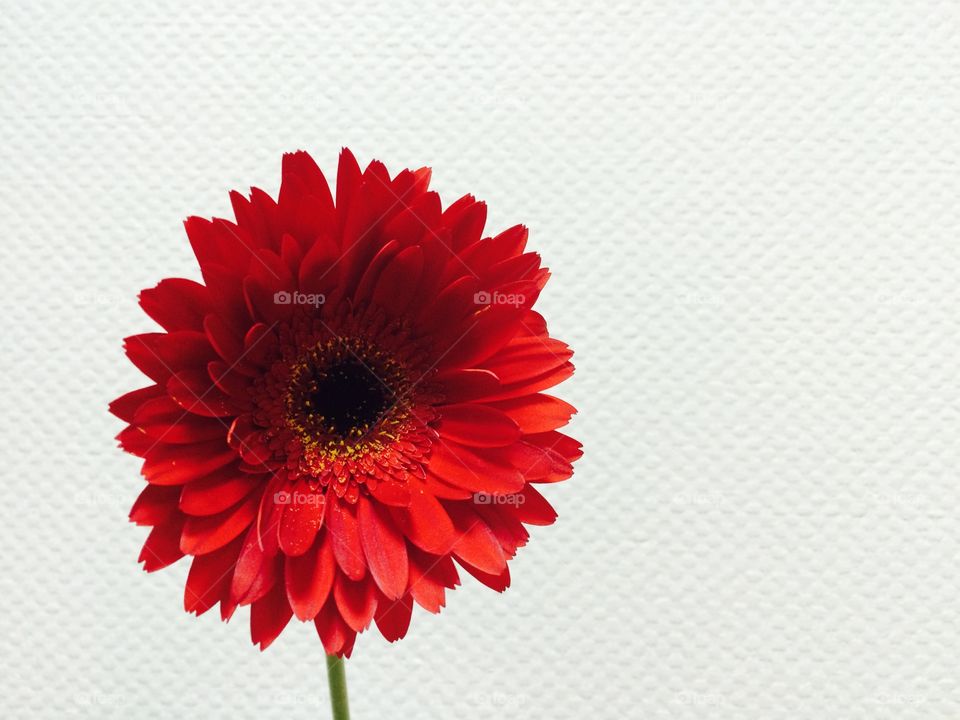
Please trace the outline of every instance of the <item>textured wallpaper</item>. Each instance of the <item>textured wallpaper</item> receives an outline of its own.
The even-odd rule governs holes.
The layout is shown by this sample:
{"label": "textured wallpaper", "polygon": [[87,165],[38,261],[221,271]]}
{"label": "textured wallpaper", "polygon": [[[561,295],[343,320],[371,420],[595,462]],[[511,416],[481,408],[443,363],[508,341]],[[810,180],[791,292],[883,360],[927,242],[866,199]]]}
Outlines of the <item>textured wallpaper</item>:
{"label": "textured wallpaper", "polygon": [[948,719],[960,717],[960,616],[958,610],[960,415],[960,7],[951,2],[604,2],[154,3],[0,2],[0,245],[3,502],[0,506],[0,715],[13,718],[328,718],[323,652],[312,626],[290,627],[263,655],[250,644],[245,610],[228,625],[181,610],[185,564],[147,576],[135,562],[146,533],[125,520],[142,482],[137,461],[114,447],[121,423],[106,413],[106,403],[141,380],[121,351],[121,337],[153,329],[134,296],[163,276],[199,276],[180,222],[187,216],[229,213],[227,190],[255,185],[276,192],[282,152],[303,147],[331,172],[341,145],[393,168],[428,165],[446,203],[469,191],[488,202],[491,232],[523,221],[554,275],[540,302],[553,333],[576,348],[577,375],[558,392],[581,410],[570,430],[586,447],[573,480],[545,489],[561,517],[552,528],[538,528],[512,565],[513,586],[501,596],[467,578],[439,617],[416,611],[408,638],[392,646],[373,633],[362,635],[347,670],[355,718]]}

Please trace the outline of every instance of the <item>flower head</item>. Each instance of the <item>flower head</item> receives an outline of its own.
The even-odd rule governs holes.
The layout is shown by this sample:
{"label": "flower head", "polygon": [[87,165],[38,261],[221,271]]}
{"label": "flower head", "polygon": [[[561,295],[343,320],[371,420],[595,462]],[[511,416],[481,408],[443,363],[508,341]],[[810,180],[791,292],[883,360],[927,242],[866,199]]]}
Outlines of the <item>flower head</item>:
{"label": "flower head", "polygon": [[130,511],[133,522],[152,527],[139,559],[150,572],[192,555],[184,606],[199,615],[217,605],[228,620],[239,606],[251,605],[251,637],[265,649],[294,617],[313,622],[327,652],[349,656],[357,635],[373,622],[390,642],[405,636],[414,603],[436,614],[445,603],[445,592],[459,584],[457,566],[498,592],[510,585],[508,561],[529,538],[525,525],[550,525],[556,514],[535,486],[569,478],[581,446],[559,431],[574,411],[569,404],[542,392],[573,374],[570,349],[548,335],[544,319],[532,308],[549,275],[536,253],[526,252],[527,230],[520,225],[484,238],[485,205],[466,195],[443,211],[438,195],[428,190],[430,170],[402,171],[392,179],[379,161],[361,171],[350,151],[342,151],[334,198],[320,169],[304,151],[285,155],[278,201],[256,188],[247,196],[231,193],[236,220],[190,218],[184,223],[204,280],[166,279],[140,295],[141,306],[165,331],[132,336],[124,343],[129,358],[152,382],[113,401],[110,410],[128,424],[118,437],[122,448],[142,458],[146,485]]}

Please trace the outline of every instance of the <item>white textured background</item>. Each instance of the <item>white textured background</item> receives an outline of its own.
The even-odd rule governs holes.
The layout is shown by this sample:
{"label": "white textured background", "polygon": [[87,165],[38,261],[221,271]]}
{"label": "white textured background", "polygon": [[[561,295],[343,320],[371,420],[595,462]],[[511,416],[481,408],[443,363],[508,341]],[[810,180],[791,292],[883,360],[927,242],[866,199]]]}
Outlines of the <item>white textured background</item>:
{"label": "white textured background", "polygon": [[524,221],[555,275],[541,304],[554,332],[577,348],[578,373],[562,393],[582,410],[571,429],[588,451],[572,482],[547,489],[561,516],[554,528],[538,529],[513,566],[514,587],[498,596],[468,579],[439,618],[417,612],[409,638],[395,646],[365,634],[348,669],[355,718],[747,718],[759,720],[960,718],[960,627],[958,613],[960,406],[958,279],[960,275],[960,8],[952,2],[785,2],[431,3],[292,3],[266,10],[261,3],[0,2],[0,371],[3,437],[0,518],[0,716],[20,718],[325,718],[328,712],[321,647],[312,628],[292,626],[263,656],[249,644],[245,611],[226,626],[211,614],[198,621],[180,609],[185,566],[146,576],[135,562],[145,531],[125,522],[139,485],[136,460],[115,450],[106,402],[141,381],[121,354],[120,337],[151,328],[134,295],[167,275],[197,275],[180,222],[184,216],[228,213],[228,188],[278,188],[281,151],[308,148],[331,176],[341,144],[392,168],[430,164],[445,201],[470,191],[489,202],[493,229]]}

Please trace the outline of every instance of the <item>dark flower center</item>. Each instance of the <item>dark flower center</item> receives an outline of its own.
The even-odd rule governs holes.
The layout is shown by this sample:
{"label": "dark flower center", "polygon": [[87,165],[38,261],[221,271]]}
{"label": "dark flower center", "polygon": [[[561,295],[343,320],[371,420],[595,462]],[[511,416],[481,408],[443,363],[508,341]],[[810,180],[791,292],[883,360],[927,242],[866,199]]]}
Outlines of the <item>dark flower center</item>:
{"label": "dark flower center", "polygon": [[330,366],[306,368],[296,379],[291,390],[291,411],[300,418],[303,429],[309,433],[344,438],[357,438],[367,433],[393,404],[393,393],[376,373],[358,358],[347,357]]}
{"label": "dark flower center", "polygon": [[[409,433],[407,426],[411,421],[414,384],[405,365],[379,343],[358,334],[329,336],[313,341],[304,337],[296,338],[299,351],[285,362],[275,364],[282,387],[281,403],[282,421],[292,436],[278,436],[271,447],[285,455],[289,469],[295,465],[300,472],[326,483],[331,473],[340,474],[345,462],[351,466],[363,459],[368,469],[370,459]],[[345,485],[339,492],[347,492]]]}
{"label": "dark flower center", "polygon": [[317,373],[304,394],[303,403],[305,412],[313,415],[337,435],[349,437],[367,432],[390,406],[391,393],[383,382],[372,370],[357,359],[350,359]]}

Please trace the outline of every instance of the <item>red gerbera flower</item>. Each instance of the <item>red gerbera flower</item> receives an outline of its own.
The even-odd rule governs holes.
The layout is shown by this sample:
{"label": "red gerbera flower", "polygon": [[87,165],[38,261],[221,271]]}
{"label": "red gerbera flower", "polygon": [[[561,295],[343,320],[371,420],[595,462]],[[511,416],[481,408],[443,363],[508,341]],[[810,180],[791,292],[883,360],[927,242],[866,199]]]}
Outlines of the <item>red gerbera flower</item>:
{"label": "red gerbera flower", "polygon": [[251,605],[251,639],[265,649],[292,618],[313,622],[327,652],[349,656],[357,635],[373,621],[390,642],[405,636],[414,602],[436,614],[459,581],[456,565],[498,592],[509,586],[508,561],[529,537],[524,525],[550,525],[556,514],[534,486],[569,478],[580,444],[558,431],[575,411],[569,404],[542,392],[573,374],[569,347],[548,335],[544,320],[532,307],[549,275],[536,253],[525,252],[527,230],[521,225],[484,239],[485,205],[466,195],[444,211],[437,193],[428,190],[430,170],[404,171],[392,178],[378,161],[361,171],[350,151],[342,151],[334,198],[320,169],[306,152],[284,155],[279,200],[255,188],[248,197],[231,193],[236,220],[190,218],[184,223],[205,283],[168,278],[140,295],[141,306],[165,331],[128,337],[126,354],[153,383],[116,399],[110,410],[129,425],[118,436],[122,448],[142,458],[146,486],[130,511],[133,522],[153,527],[139,557],[149,572],[193,555],[185,595],[185,609],[201,614],[219,603],[221,616],[228,620],[239,605]]}

